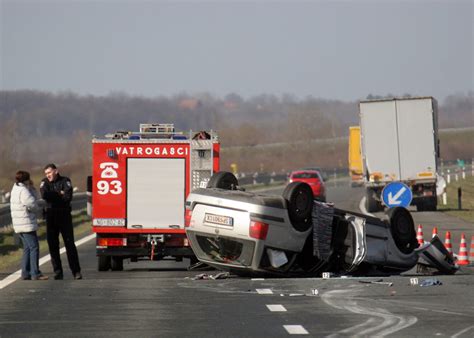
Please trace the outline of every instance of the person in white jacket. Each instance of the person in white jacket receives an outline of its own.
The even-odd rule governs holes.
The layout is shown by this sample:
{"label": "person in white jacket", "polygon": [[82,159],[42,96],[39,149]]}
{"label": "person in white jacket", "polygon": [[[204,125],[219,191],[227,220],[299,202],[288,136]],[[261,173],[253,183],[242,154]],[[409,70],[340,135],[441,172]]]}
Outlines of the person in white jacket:
{"label": "person in white jacket", "polygon": [[12,224],[15,232],[18,233],[23,245],[23,253],[21,265],[21,276],[23,280],[46,280],[49,278],[43,275],[39,269],[39,246],[37,234],[38,224],[36,214],[37,209],[36,194],[30,179],[30,174],[25,171],[18,171],[15,176],[16,181],[12,188],[10,200],[10,205]]}

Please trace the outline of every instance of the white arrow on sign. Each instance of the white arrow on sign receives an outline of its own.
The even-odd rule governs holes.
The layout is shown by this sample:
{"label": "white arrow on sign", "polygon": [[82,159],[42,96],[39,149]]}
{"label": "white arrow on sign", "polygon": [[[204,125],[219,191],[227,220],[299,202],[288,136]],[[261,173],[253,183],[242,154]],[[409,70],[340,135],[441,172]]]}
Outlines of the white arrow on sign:
{"label": "white arrow on sign", "polygon": [[397,199],[406,191],[406,187],[402,187],[395,195],[394,197],[392,194],[392,192],[389,192],[388,196],[388,200],[390,205],[398,205],[402,202]]}

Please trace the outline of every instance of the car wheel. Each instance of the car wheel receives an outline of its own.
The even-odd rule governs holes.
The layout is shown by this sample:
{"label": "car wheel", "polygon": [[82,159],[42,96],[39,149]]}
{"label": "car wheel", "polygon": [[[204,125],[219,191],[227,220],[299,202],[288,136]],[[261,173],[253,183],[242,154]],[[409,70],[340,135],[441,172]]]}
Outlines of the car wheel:
{"label": "car wheel", "polygon": [[121,257],[111,257],[111,270],[114,271],[122,271],[123,269],[123,258]]}
{"label": "car wheel", "polygon": [[407,254],[411,254],[418,245],[416,238],[415,225],[412,217],[409,211],[402,207],[396,207],[388,210],[387,214],[389,218],[390,228],[391,233],[395,243],[397,247],[402,253]]}
{"label": "car wheel", "polygon": [[285,189],[282,194],[286,201],[287,201],[289,217],[294,228],[298,231],[302,232],[307,230],[311,227],[312,223],[311,217],[313,205],[313,194],[309,185],[302,182],[291,182]]}
{"label": "car wheel", "polygon": [[222,172],[218,172],[211,177],[207,185],[207,188],[217,188],[229,190],[235,190],[238,185],[238,181],[236,177],[231,173],[230,172],[220,171]]}
{"label": "car wheel", "polygon": [[108,271],[111,267],[111,257],[109,256],[98,256],[98,271]]}

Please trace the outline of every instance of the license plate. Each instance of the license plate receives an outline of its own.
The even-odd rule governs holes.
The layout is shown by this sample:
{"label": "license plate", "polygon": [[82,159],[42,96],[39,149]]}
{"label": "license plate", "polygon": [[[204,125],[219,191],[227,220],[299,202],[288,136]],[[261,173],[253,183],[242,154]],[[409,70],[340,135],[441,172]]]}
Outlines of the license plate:
{"label": "license plate", "polygon": [[212,214],[205,213],[205,222],[208,223],[232,227],[233,225],[233,218],[228,216],[224,216]]}

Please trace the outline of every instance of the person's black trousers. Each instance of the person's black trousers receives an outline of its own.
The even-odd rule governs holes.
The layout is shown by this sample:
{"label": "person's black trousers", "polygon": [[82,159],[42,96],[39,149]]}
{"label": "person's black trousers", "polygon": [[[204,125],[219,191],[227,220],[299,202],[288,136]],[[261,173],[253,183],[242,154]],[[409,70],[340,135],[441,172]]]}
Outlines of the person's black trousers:
{"label": "person's black trousers", "polygon": [[77,249],[75,245],[71,213],[69,209],[55,209],[51,208],[46,211],[47,235],[47,240],[53,268],[55,274],[63,274],[63,271],[60,256],[59,235],[61,233],[66,250],[69,266],[73,274],[79,273],[81,270],[79,262]]}

